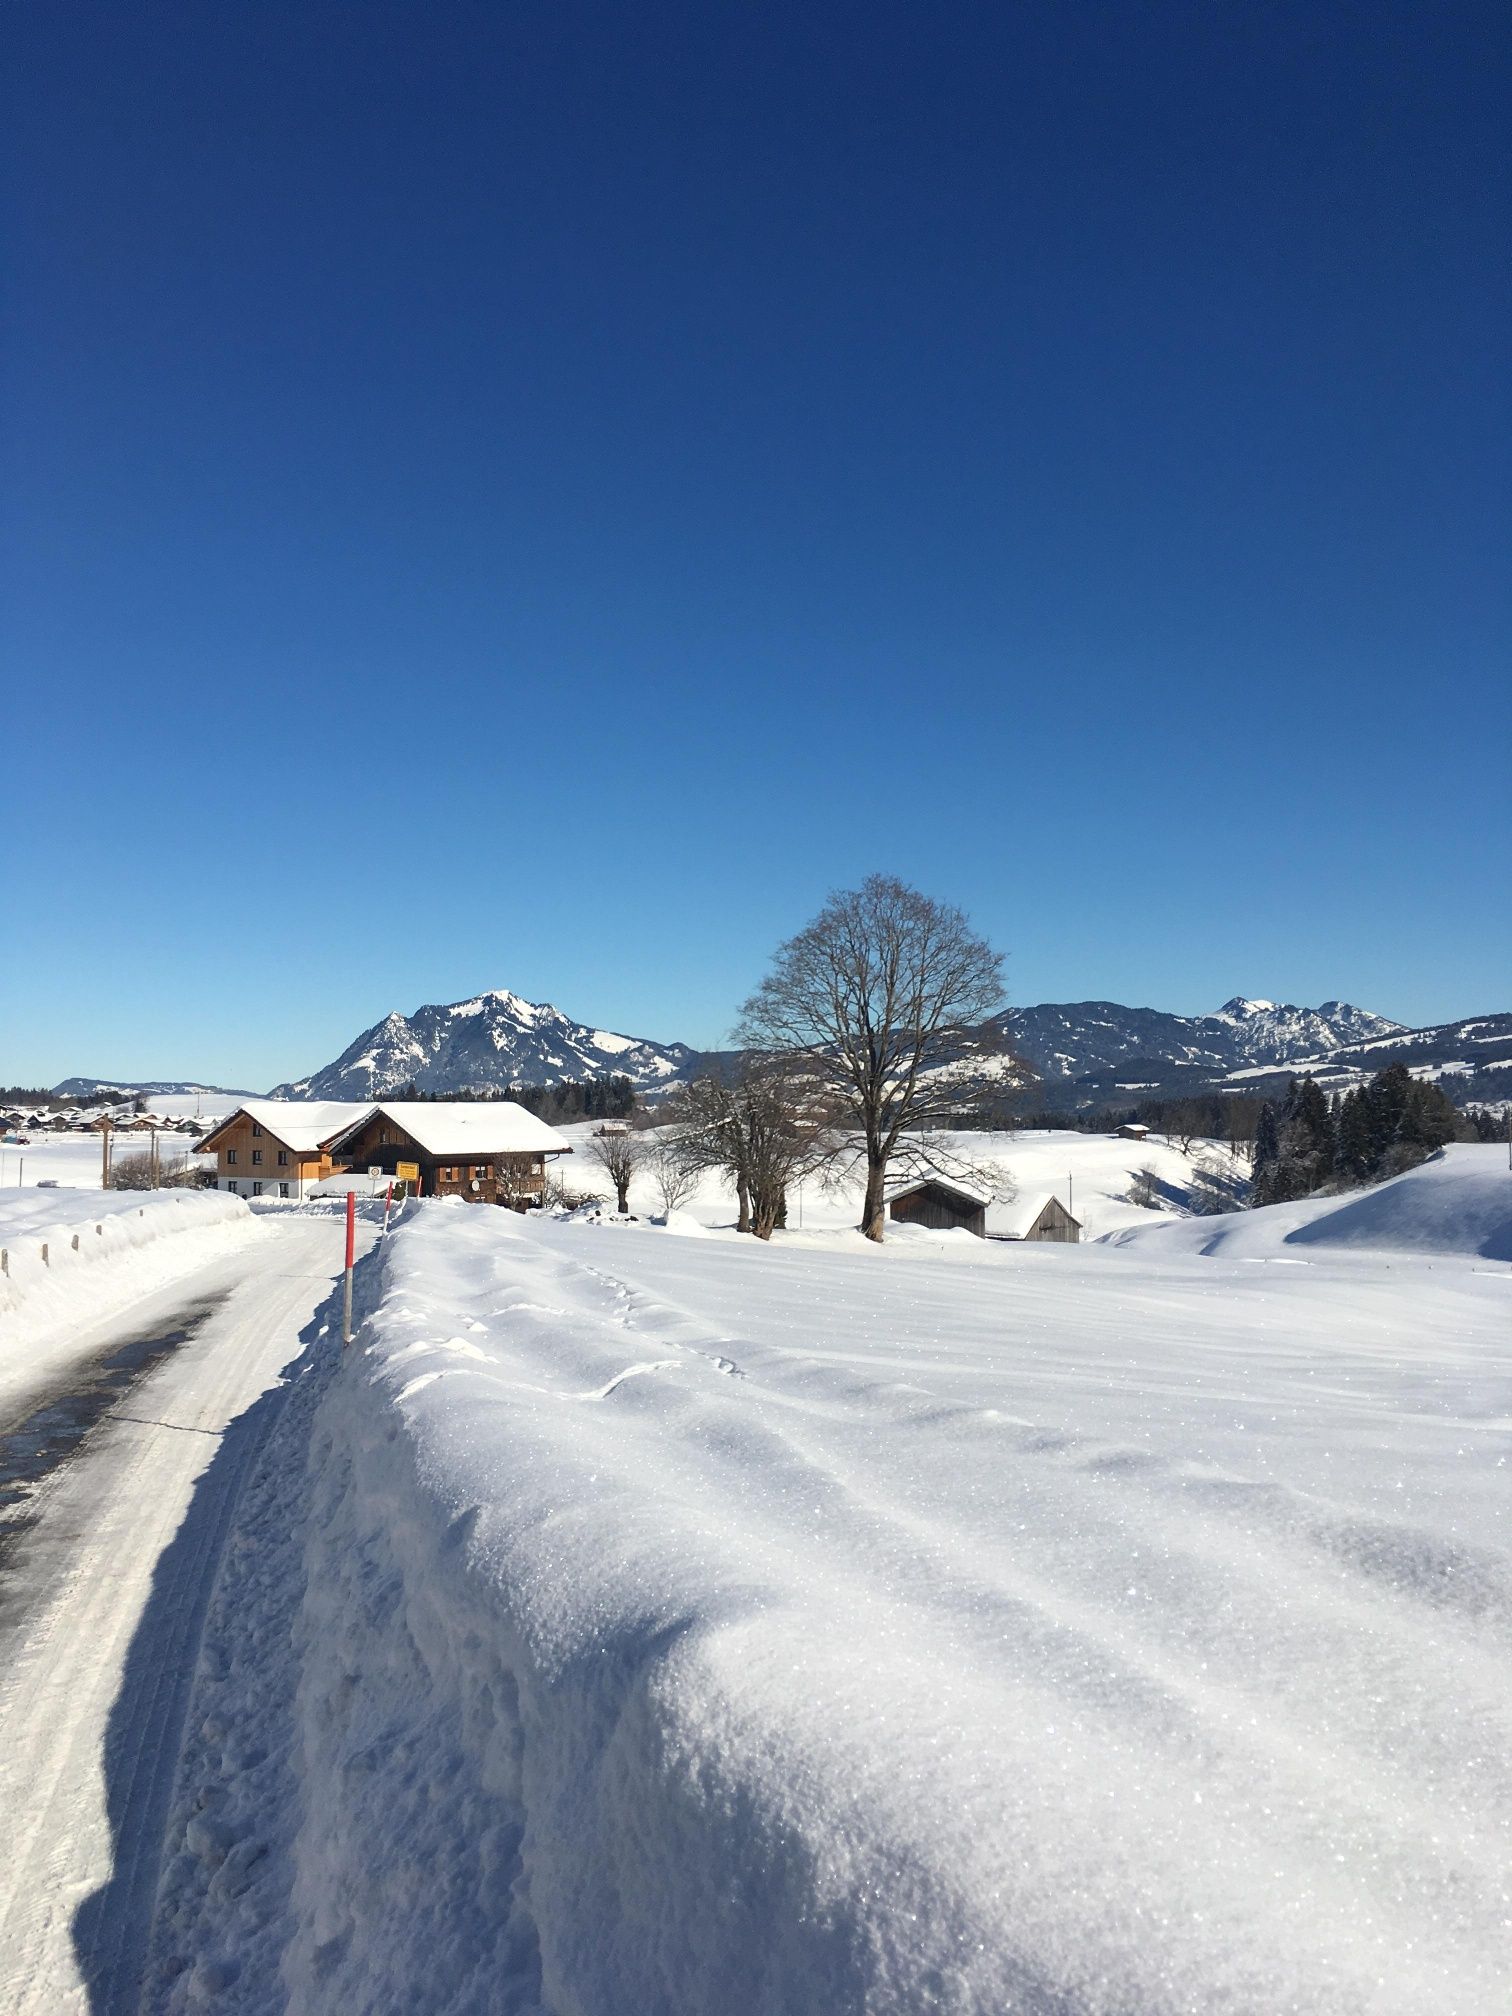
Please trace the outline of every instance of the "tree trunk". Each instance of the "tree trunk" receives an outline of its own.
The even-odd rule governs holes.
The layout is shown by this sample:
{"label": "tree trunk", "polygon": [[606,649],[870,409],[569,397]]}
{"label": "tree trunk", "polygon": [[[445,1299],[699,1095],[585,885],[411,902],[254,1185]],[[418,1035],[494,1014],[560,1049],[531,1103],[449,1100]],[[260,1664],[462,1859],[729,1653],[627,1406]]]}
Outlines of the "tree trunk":
{"label": "tree trunk", "polygon": [[881,1244],[884,1238],[884,1200],[883,1196],[886,1168],[886,1162],[868,1158],[865,1199],[860,1229],[866,1237]]}
{"label": "tree trunk", "polygon": [[748,1183],[745,1176],[737,1176],[736,1186],[738,1203],[737,1233],[748,1233],[751,1229],[750,1196]]}
{"label": "tree trunk", "polygon": [[616,1183],[618,1212],[622,1215],[628,1215],[628,1190],[629,1184],[628,1179]]}
{"label": "tree trunk", "polygon": [[752,1214],[751,1231],[757,1238],[769,1241],[776,1226],[784,1222],[784,1194],[781,1189],[765,1183],[758,1183],[752,1186]]}

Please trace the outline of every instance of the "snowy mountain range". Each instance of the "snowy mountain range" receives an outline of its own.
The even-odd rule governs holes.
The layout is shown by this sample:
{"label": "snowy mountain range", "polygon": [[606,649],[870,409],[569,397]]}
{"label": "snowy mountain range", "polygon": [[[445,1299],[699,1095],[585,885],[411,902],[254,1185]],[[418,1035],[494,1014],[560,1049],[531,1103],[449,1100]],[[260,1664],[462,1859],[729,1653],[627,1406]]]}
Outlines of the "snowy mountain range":
{"label": "snowy mountain range", "polygon": [[336,1060],[311,1075],[275,1088],[274,1097],[356,1100],[389,1095],[412,1082],[424,1093],[500,1090],[512,1084],[539,1084],[623,1074],[643,1093],[663,1089],[686,1075],[698,1054],[683,1044],[659,1044],[576,1022],[550,1003],[533,1003],[507,990],[494,990],[457,1004],[421,1006],[411,1017],[395,1011],[361,1034]]}
{"label": "snowy mountain range", "polygon": [[[533,1003],[507,990],[494,990],[457,1004],[426,1004],[409,1017],[396,1011],[363,1033],[331,1064],[276,1089],[275,1096],[356,1099],[389,1095],[413,1081],[422,1092],[447,1094],[622,1073],[643,1093],[670,1089],[698,1065],[700,1053],[686,1045],[633,1037],[574,1020],[551,1004]],[[1338,1001],[1310,1008],[1235,997],[1209,1017],[1190,1018],[1110,1003],[1047,1004],[1009,1011],[1000,1024],[1012,1048],[1036,1069],[1047,1090],[1057,1086],[1098,1097],[1130,1077],[1142,1083],[1197,1074],[1210,1081],[1238,1069],[1277,1065],[1404,1033],[1398,1023]]]}
{"label": "snowy mountain range", "polygon": [[[1503,1012],[1415,1030],[1341,1000],[1310,1007],[1236,996],[1209,1015],[1190,1017],[1111,1002],[1046,1003],[1008,1010],[997,1024],[1009,1046],[1039,1077],[1026,1103],[1038,1109],[1082,1110],[1213,1089],[1270,1091],[1270,1074],[1306,1069],[1333,1089],[1401,1060],[1422,1076],[1451,1076],[1463,1096],[1490,1101],[1512,1095],[1512,1015]],[[644,1095],[671,1090],[712,1054],[576,1021],[556,1007],[500,988],[455,1004],[429,1004],[408,1015],[392,1011],[322,1069],[274,1088],[273,1096],[342,1099],[389,1097],[413,1080],[421,1092],[451,1095],[621,1074]],[[73,1077],[55,1089],[59,1096],[117,1098],[221,1089],[180,1080],[144,1083]]]}
{"label": "snowy mountain range", "polygon": [[1284,1065],[1306,1057],[1327,1055],[1348,1045],[1401,1033],[1402,1025],[1344,1002],[1329,1001],[1314,1009],[1236,996],[1211,1015],[1194,1018],[1107,1002],[1049,1004],[1010,1010],[999,1020],[1011,1045],[1031,1064],[1047,1085],[1115,1070],[1138,1061],[1221,1075],[1241,1066]]}

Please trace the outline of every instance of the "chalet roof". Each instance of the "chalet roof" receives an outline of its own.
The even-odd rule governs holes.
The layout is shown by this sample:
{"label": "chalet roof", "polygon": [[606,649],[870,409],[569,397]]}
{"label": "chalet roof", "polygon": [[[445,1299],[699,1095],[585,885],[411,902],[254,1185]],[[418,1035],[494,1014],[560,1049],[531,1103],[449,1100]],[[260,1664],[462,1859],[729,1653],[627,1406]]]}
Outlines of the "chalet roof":
{"label": "chalet roof", "polygon": [[203,1139],[202,1148],[210,1150],[223,1130],[244,1114],[278,1142],[294,1152],[312,1154],[373,1109],[370,1102],[328,1101],[283,1101],[258,1099],[246,1101],[213,1127]]}
{"label": "chalet roof", "polygon": [[945,1190],[977,1206],[987,1206],[992,1200],[992,1192],[987,1188],[964,1179],[931,1172],[928,1172],[887,1185],[883,1197],[888,1203],[931,1187]]}
{"label": "chalet roof", "polygon": [[385,1101],[356,1109],[356,1119],[341,1130],[341,1140],[351,1136],[371,1117],[380,1114],[392,1121],[429,1155],[465,1157],[512,1153],[571,1153],[571,1145],[563,1136],[514,1101],[464,1102]]}

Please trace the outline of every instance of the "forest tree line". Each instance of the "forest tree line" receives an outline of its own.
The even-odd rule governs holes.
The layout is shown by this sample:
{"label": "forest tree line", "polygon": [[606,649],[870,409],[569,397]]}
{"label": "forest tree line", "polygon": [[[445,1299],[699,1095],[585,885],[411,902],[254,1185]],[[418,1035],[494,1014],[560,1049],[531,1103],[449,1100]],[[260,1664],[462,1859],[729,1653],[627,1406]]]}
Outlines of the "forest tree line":
{"label": "forest tree line", "polygon": [[1282,1101],[1262,1103],[1257,1122],[1252,1169],[1251,1202],[1254,1206],[1293,1201],[1320,1193],[1353,1190],[1386,1180],[1422,1163],[1443,1146],[1456,1141],[1494,1141],[1500,1137],[1502,1123],[1486,1109],[1459,1110],[1435,1082],[1413,1078],[1404,1064],[1393,1064],[1361,1086],[1329,1097],[1311,1077],[1293,1079]]}

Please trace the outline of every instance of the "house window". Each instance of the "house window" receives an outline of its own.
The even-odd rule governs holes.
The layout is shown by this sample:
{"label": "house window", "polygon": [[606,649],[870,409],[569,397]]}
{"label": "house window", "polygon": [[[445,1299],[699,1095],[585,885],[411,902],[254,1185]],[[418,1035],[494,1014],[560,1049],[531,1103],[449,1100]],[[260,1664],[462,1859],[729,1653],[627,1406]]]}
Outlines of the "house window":
{"label": "house window", "polygon": [[280,1182],[278,1186],[278,1190],[280,1198],[287,1199],[290,1193],[288,1182]]}
{"label": "house window", "polygon": [[261,1181],[254,1181],[251,1186],[253,1196],[261,1196],[263,1189],[263,1185]]}
{"label": "house window", "polygon": [[229,1193],[238,1194],[238,1185],[236,1179],[227,1179],[225,1187]]}
{"label": "house window", "polygon": [[262,1138],[263,1130],[259,1124],[254,1122],[252,1125],[252,1134],[254,1138]]}
{"label": "house window", "polygon": [[233,1148],[226,1150],[226,1157],[227,1165],[231,1166],[236,1164],[238,1159],[238,1151]]}
{"label": "house window", "polygon": [[288,1155],[287,1151],[281,1149],[277,1151],[277,1160],[278,1166],[283,1167],[288,1166]]}
{"label": "house window", "polygon": [[263,1151],[260,1149],[253,1149],[251,1153],[251,1158],[253,1165],[261,1165],[263,1158]]}

